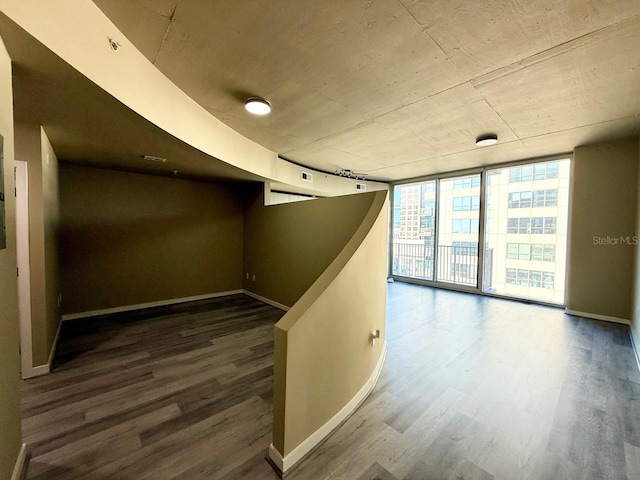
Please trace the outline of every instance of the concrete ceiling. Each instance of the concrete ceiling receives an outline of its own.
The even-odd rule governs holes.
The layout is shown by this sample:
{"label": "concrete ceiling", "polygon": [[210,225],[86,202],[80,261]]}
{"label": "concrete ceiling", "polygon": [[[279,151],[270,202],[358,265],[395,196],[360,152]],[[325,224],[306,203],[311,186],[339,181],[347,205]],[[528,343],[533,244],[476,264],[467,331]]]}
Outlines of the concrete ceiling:
{"label": "concrete ceiling", "polygon": [[[384,1],[240,0],[216,2],[201,0],[93,0],[121,31],[171,80],[215,116],[243,134],[292,161],[328,172],[340,167],[368,173],[372,179],[393,180],[501,162],[569,152],[577,145],[629,136],[640,133],[640,0],[388,0]],[[265,96],[273,105],[272,115],[253,118],[243,110],[243,100],[250,95]],[[473,140],[482,133],[498,133],[501,142],[494,147],[476,148]]]}
{"label": "concrete ceiling", "polygon": [[[203,181],[263,181],[264,179],[211,157],[170,135],[128,108],[85,77],[33,38],[4,15],[0,13],[0,30],[13,62],[14,113],[17,126],[24,125],[43,126],[59,159],[66,163]],[[168,158],[166,163],[149,162],[141,158],[144,154]]]}

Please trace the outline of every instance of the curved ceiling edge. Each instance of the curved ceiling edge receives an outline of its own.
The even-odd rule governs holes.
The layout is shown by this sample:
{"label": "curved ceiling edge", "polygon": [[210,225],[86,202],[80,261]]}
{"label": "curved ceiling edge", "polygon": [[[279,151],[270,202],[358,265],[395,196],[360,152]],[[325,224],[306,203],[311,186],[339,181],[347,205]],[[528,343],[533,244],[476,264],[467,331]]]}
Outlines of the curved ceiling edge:
{"label": "curved ceiling edge", "polygon": [[[317,172],[312,185],[301,179],[301,172],[307,169],[278,158],[277,154],[236,132],[208,112],[174,84],[141,54],[93,2],[86,0],[70,0],[63,2],[42,2],[35,0],[0,0],[0,10],[22,28],[87,78],[134,111],[168,133],[208,155],[271,181],[287,184],[319,194],[332,195],[356,193],[356,180]],[[367,185],[367,190],[381,190],[389,188],[386,183],[358,181]],[[110,46],[110,38],[120,45],[116,52]]]}

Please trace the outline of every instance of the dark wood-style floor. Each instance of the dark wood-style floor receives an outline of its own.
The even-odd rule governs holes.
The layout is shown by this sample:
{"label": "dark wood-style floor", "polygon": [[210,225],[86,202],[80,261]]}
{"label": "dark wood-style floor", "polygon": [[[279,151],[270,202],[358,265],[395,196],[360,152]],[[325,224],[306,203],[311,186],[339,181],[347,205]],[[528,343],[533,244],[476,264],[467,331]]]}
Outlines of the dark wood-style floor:
{"label": "dark wood-style floor", "polygon": [[[378,386],[357,412],[288,476],[289,480],[400,480],[549,479],[640,479],[640,374],[629,342],[628,327],[569,316],[557,309],[397,283],[389,286],[387,327],[388,355]],[[264,459],[271,438],[272,326],[283,313],[241,295],[161,310],[65,323],[57,357],[57,369],[49,376],[23,382],[24,435],[34,451],[28,474],[30,479],[237,479],[270,480],[277,478]]]}
{"label": "dark wood-style floor", "polygon": [[242,295],[63,323],[53,374],[23,382],[23,435],[32,452],[28,473],[29,479],[160,479],[241,478],[233,472],[253,456],[262,458],[271,440],[273,361],[273,326],[284,312]]}

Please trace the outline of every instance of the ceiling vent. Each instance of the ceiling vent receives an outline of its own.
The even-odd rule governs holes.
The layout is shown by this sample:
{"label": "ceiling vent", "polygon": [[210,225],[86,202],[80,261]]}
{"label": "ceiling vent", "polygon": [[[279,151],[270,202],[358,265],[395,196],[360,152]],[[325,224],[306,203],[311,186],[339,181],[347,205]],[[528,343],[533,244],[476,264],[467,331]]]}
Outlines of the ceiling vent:
{"label": "ceiling vent", "polygon": [[142,158],[145,160],[160,163],[165,163],[167,159],[166,158],[153,156],[148,155],[144,155]]}
{"label": "ceiling vent", "polygon": [[357,191],[366,191],[367,187],[367,185],[363,183],[356,183],[355,187]]}
{"label": "ceiling vent", "polygon": [[304,181],[312,183],[313,181],[313,175],[310,173],[303,171],[301,173],[301,179]]}

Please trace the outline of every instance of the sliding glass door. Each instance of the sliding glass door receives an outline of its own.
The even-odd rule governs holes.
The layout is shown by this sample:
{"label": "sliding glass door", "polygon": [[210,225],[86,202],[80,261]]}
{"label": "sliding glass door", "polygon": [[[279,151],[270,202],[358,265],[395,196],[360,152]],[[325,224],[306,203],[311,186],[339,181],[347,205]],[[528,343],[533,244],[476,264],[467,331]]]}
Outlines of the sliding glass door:
{"label": "sliding glass door", "polygon": [[437,245],[437,280],[441,282],[477,287],[478,264],[480,189],[480,174],[439,180],[438,240]]}
{"label": "sliding glass door", "polygon": [[558,304],[564,303],[564,295],[570,164],[569,158],[550,161],[484,169],[478,172],[461,176],[436,178],[394,187],[391,272],[394,276],[411,278],[499,295]]}

